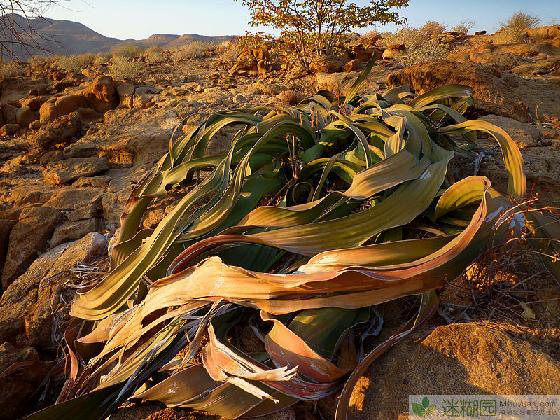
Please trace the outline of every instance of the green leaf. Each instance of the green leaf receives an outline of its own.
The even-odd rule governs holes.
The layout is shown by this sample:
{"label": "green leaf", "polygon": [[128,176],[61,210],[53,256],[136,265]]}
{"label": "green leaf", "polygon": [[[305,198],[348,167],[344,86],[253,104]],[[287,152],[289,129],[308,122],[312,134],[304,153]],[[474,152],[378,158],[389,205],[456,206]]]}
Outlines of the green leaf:
{"label": "green leaf", "polygon": [[498,143],[501,149],[507,171],[509,176],[508,183],[508,192],[512,197],[521,198],[526,194],[526,179],[523,167],[523,158],[517,146],[510,136],[503,129],[483,120],[470,120],[462,123],[446,127],[439,130],[440,132],[449,134],[456,133],[460,133],[478,131],[484,132],[492,136]]}
{"label": "green leaf", "polygon": [[427,92],[413,100],[411,104],[415,109],[419,109],[439,101],[443,99],[452,98],[463,98],[472,96],[472,90],[469,86],[455,85],[448,85],[436,89],[432,91]]}
{"label": "green leaf", "polygon": [[425,409],[423,406],[423,405],[416,403],[412,403],[412,409],[415,415],[416,414],[418,416],[423,417],[425,413]]}

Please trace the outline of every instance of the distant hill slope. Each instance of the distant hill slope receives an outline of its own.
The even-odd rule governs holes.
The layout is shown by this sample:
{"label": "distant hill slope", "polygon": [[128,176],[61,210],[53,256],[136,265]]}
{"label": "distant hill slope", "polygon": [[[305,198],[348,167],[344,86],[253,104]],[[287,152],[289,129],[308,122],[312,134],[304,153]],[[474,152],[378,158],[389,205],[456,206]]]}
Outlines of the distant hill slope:
{"label": "distant hill slope", "polygon": [[11,35],[5,32],[5,28],[10,27],[6,23],[10,18],[18,26],[24,28],[31,27],[36,34],[33,39],[25,38],[30,43],[37,42],[43,48],[28,48],[18,47],[15,52],[20,59],[26,59],[33,55],[45,55],[49,54],[62,55],[67,55],[87,53],[95,53],[107,51],[119,44],[130,43],[146,47],[178,47],[194,41],[211,42],[220,42],[234,38],[230,36],[207,36],[195,34],[186,34],[182,35],[172,34],[155,34],[143,40],[121,40],[105,36],[94,31],[81,23],[65,20],[57,20],[44,18],[32,19],[27,22],[22,16],[11,14],[0,18],[0,36],[4,39],[10,39]]}

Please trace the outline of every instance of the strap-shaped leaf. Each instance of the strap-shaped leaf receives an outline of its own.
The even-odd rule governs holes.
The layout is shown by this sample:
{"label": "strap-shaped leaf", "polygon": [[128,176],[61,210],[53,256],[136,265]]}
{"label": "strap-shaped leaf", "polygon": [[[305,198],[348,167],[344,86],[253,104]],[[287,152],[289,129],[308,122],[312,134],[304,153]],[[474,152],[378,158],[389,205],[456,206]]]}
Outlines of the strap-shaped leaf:
{"label": "strap-shaped leaf", "polygon": [[450,126],[440,129],[440,132],[449,134],[456,133],[462,133],[476,131],[485,132],[494,138],[499,144],[509,176],[508,183],[508,192],[512,197],[520,198],[524,196],[526,192],[526,179],[523,167],[523,158],[517,146],[510,136],[503,129],[483,120],[470,120],[462,123]]}

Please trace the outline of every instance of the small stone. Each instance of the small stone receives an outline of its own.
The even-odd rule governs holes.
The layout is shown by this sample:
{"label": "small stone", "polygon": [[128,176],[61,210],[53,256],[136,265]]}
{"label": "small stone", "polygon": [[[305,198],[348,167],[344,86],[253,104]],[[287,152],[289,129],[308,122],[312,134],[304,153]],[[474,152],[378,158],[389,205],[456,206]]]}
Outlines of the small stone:
{"label": "small stone", "polygon": [[238,94],[233,97],[233,102],[237,104],[246,103],[247,101],[247,100],[243,95],[239,94]]}

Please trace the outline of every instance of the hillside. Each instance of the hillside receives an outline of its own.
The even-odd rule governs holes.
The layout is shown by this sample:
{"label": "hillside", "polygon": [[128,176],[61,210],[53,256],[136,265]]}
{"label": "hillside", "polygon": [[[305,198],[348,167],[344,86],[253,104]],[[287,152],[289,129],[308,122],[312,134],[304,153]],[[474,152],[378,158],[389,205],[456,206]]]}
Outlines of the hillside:
{"label": "hillside", "polygon": [[23,39],[32,44],[37,44],[39,48],[30,48],[18,47],[15,52],[17,57],[24,60],[33,55],[69,55],[87,53],[95,53],[107,51],[119,44],[128,43],[133,43],[142,47],[178,47],[194,41],[211,42],[220,42],[233,38],[226,36],[207,36],[195,34],[154,34],[145,39],[139,40],[130,39],[124,40],[105,36],[96,32],[81,23],[67,20],[57,20],[45,18],[32,19],[28,21],[23,17],[16,14],[10,14],[1,18],[0,33],[3,39],[11,39],[11,35],[2,33],[10,26],[6,22],[13,19],[13,26],[24,28],[31,28],[31,32],[35,33],[33,37],[28,36]]}

